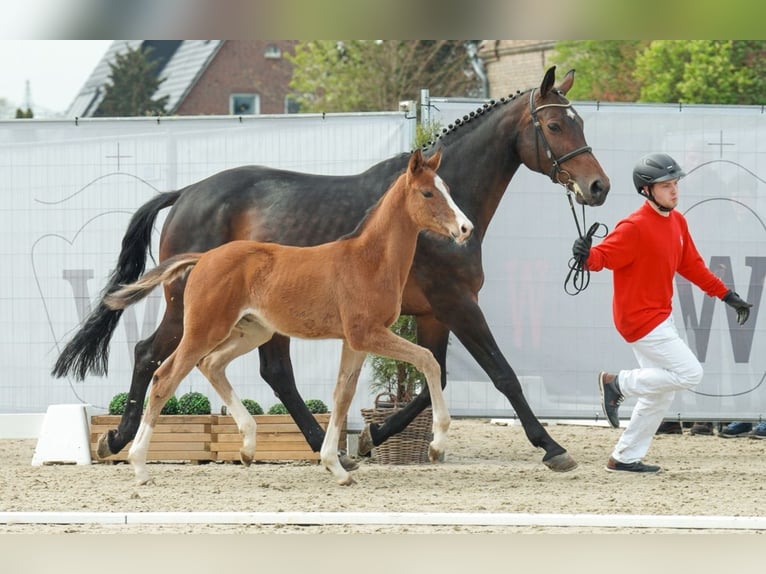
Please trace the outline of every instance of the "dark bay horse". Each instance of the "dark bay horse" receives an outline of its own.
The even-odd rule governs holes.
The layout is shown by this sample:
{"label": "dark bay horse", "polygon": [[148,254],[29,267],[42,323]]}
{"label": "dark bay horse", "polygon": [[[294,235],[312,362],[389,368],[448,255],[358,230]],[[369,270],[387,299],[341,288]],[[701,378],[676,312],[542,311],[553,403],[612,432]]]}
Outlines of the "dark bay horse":
{"label": "dark bay horse", "polygon": [[[548,69],[539,87],[491,102],[452,124],[428,147],[442,150],[441,176],[449,182],[454,199],[475,226],[472,238],[462,248],[431,234],[420,235],[411,272],[403,294],[401,313],[416,316],[418,343],[431,350],[442,368],[442,386],[446,385],[446,361],[449,333],[453,332],[511,404],[533,446],[544,449],[543,464],[556,471],[572,470],[577,462],[547,432],[528,405],[517,376],[498,347],[477,301],[483,281],[481,242],[509,183],[521,164],[561,185],[581,204],[603,205],[610,188],[609,180],[585,140],[582,120],[565,96],[574,82],[573,70],[555,87],[555,68]],[[172,205],[160,237],[160,261],[181,252],[202,252],[238,238],[301,246],[328,242],[350,232],[408,162],[409,154],[400,154],[352,176],[323,176],[252,166],[230,169],[176,191],[159,194],[137,210],[128,226],[119,258],[104,293],[136,280],[145,268],[153,224],[159,211]],[[101,437],[98,453],[103,457],[119,452],[136,435],[145,394],[155,368],[175,349],[183,330],[183,281],[176,281],[166,291],[167,309],[155,333],[136,345],[134,369],[128,403],[119,425]],[[98,375],[107,373],[109,342],[122,313],[106,307],[101,300],[59,356],[52,374],[84,378],[89,372]],[[289,338],[277,334],[259,349],[261,375],[287,408],[315,452],[320,450],[324,433],[303,402],[296,388],[289,352]],[[366,427],[359,441],[362,455],[402,429],[430,403],[426,388],[414,400],[383,423]]]}
{"label": "dark bay horse", "polygon": [[248,466],[256,454],[256,424],[231,387],[224,370],[232,360],[269,341],[275,333],[308,339],[338,338],[343,341],[340,366],[327,430],[321,449],[321,461],[343,486],[353,484],[355,480],[339,462],[338,443],[363,363],[368,352],[411,363],[425,375],[433,405],[433,439],[429,447],[429,460],[436,461],[444,454],[450,418],[442,391],[440,366],[430,351],[393,333],[389,328],[399,316],[403,290],[410,272],[419,233],[425,230],[453,239],[458,246],[465,243],[474,227],[454,202],[444,181],[435,173],[441,158],[440,149],[426,161],[420,149],[413,152],[405,171],[374,206],[353,233],[338,240],[314,246],[299,247],[237,239],[205,252],[173,255],[135,282],[106,295],[105,304],[112,309],[122,309],[144,298],[160,283],[166,285],[185,275],[183,335],[175,351],[155,370],[149,402],[128,456],[140,485],[150,481],[146,461],[151,435],[162,408],[186,375],[197,365],[230,410],[243,437],[240,460]]}

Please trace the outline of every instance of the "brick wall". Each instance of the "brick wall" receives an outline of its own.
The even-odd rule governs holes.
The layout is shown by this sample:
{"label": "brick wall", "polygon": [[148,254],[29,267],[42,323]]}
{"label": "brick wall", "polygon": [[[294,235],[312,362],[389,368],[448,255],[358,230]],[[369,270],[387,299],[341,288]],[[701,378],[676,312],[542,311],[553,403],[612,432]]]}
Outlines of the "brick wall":
{"label": "brick wall", "polygon": [[[229,114],[229,96],[234,93],[257,93],[260,98],[260,114],[278,114],[285,113],[285,98],[289,91],[288,85],[292,75],[292,64],[283,57],[286,52],[292,53],[296,42],[287,40],[259,41],[250,41],[228,40],[223,45],[207,68],[177,110],[178,115],[222,115]],[[265,55],[268,45],[276,45],[284,55],[280,58],[267,58]]]}
{"label": "brick wall", "polygon": [[552,64],[550,56],[556,41],[548,40],[484,40],[480,45],[478,54],[484,62],[489,82],[489,98],[499,98],[514,93],[518,90],[524,91],[529,88],[539,86],[545,72]]}

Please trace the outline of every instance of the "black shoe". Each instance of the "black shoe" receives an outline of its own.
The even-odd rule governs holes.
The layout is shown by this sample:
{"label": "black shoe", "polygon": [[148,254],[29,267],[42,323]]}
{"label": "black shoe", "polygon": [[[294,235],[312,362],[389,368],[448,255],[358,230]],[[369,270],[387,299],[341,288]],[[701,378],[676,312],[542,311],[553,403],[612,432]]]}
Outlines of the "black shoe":
{"label": "black shoe", "polygon": [[605,372],[600,372],[598,379],[601,396],[602,408],[610,424],[614,428],[619,428],[620,424],[619,415],[619,406],[622,402],[624,398],[619,388],[617,375],[612,374]]}
{"label": "black shoe", "polygon": [[661,467],[656,465],[647,465],[640,461],[638,461],[631,463],[624,463],[617,461],[611,457],[610,457],[605,468],[608,472],[623,472],[646,473],[657,473],[661,471]]}
{"label": "black shoe", "polygon": [[678,435],[683,434],[683,431],[681,423],[677,421],[665,421],[660,424],[655,434],[659,435],[664,434],[671,434]]}
{"label": "black shoe", "polygon": [[713,429],[713,422],[697,422],[691,427],[690,432],[691,435],[704,435],[711,436],[714,434]]}

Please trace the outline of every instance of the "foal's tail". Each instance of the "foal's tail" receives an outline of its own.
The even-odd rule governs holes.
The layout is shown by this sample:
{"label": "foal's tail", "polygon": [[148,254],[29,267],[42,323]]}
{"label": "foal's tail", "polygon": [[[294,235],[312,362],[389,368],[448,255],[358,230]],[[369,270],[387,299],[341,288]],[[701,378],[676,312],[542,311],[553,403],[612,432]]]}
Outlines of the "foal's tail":
{"label": "foal's tail", "polygon": [[115,269],[102,293],[101,299],[75,335],[67,344],[59,356],[51,373],[56,377],[62,377],[70,374],[82,381],[89,372],[98,375],[106,375],[108,370],[109,343],[123,311],[108,308],[104,303],[104,296],[117,289],[123,284],[135,281],[144,271],[148,252],[150,247],[152,231],[157,215],[161,210],[174,204],[181,195],[180,191],[160,193],[140,207],[132,217],[122,241],[122,248]]}
{"label": "foal's tail", "polygon": [[170,282],[187,272],[189,268],[197,264],[203,253],[185,253],[171,257],[144,275],[132,284],[124,285],[108,294],[103,299],[103,303],[109,308],[115,310],[121,310],[145,298],[158,284]]}

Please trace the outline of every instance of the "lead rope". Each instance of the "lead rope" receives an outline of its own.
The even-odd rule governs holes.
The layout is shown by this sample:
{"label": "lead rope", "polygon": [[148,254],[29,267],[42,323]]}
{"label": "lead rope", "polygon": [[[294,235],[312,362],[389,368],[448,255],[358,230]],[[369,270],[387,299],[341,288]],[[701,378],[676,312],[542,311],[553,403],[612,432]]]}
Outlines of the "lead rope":
{"label": "lead rope", "polygon": [[[573,296],[578,294],[588,287],[590,280],[590,272],[585,265],[585,261],[581,258],[572,256],[569,260],[569,271],[564,282],[564,289],[567,294]],[[577,229],[578,237],[583,238],[582,230],[585,226],[585,206],[582,204],[582,217],[583,225],[581,229],[572,198],[572,193],[567,189],[567,195],[572,213]],[[591,238],[595,237],[602,238],[606,236],[608,229],[606,225],[595,221],[586,232],[586,237]],[[596,234],[603,226],[603,232],[600,236]]]}

